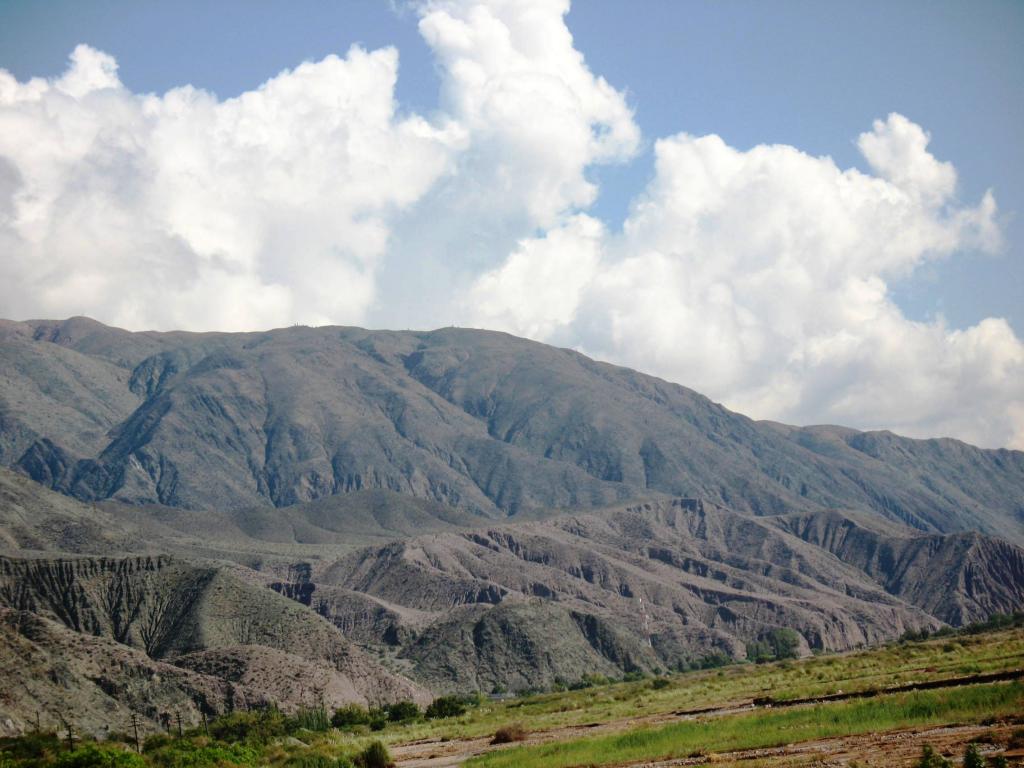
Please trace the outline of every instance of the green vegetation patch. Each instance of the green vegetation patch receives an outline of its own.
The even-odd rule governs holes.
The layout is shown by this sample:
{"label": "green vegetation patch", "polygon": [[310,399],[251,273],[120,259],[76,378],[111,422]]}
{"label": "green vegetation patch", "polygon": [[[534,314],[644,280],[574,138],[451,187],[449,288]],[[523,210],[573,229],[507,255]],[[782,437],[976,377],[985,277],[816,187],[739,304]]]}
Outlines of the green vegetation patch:
{"label": "green vegetation patch", "polygon": [[532,747],[518,747],[471,759],[466,765],[493,768],[506,766],[520,768],[568,768],[572,766],[596,766],[631,761],[680,758],[700,752],[718,752],[777,746],[815,739],[958,721],[975,721],[987,717],[1012,714],[1024,708],[1024,684],[1014,682],[973,686],[937,691],[923,691],[822,705],[792,708],[784,711],[767,711],[754,714],[686,721],[658,728],[637,729],[623,734],[575,740]]}

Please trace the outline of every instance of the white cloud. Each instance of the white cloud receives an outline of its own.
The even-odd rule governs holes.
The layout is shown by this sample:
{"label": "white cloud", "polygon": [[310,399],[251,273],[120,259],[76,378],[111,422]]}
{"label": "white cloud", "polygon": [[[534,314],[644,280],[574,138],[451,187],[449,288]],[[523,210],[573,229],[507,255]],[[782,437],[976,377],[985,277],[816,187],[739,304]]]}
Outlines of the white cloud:
{"label": "white cloud", "polygon": [[20,82],[0,69],[0,314],[11,317],[87,315],[132,328],[241,329],[330,322],[413,328],[455,323],[498,328],[569,346],[683,383],[756,417],[892,428],[913,435],[950,434],[986,445],[1024,445],[1024,346],[1004,321],[992,317],[964,330],[906,318],[888,295],[892,280],[905,279],[928,260],[1000,246],[993,195],[972,206],[956,201],[957,170],[928,152],[929,134],[900,114],[876,121],[857,143],[870,171],[847,170],[788,146],[730,147],[716,136],[677,135],[655,142],[655,177],[636,200],[621,232],[612,232],[586,212],[598,191],[587,172],[596,164],[630,161],[640,149],[640,133],[624,95],[588,69],[565,24],[568,0],[426,0],[417,5],[421,33],[435,56],[442,86],[438,111],[427,118],[402,112],[394,100],[398,53],[360,50],[300,65],[229,101],[186,85],[162,95],[130,93],[119,81],[113,58],[79,45],[61,78]]}
{"label": "white cloud", "polygon": [[[948,330],[941,320],[925,324],[907,319],[888,295],[888,281],[931,259],[962,249],[999,247],[994,198],[988,193],[975,208],[954,203],[955,170],[928,154],[926,133],[902,116],[892,114],[858,142],[877,176],[837,168],[830,158],[814,158],[788,146],[759,146],[745,152],[730,147],[717,137],[679,135],[656,143],[656,177],[635,204],[622,233],[599,246],[577,237],[579,248],[605,250],[604,260],[579,259],[577,268],[558,266],[574,280],[552,283],[539,268],[534,286],[522,279],[523,248],[503,268],[480,279],[477,291],[489,290],[490,313],[512,331],[574,343],[589,353],[683,382],[748,414],[798,423],[827,422],[890,428],[912,435],[951,434],[986,445],[1024,445],[1024,346],[1004,321],[990,318],[966,330]],[[531,304],[518,299],[544,290],[545,309],[530,314]],[[572,319],[558,328],[542,322],[571,311]],[[494,276],[516,274],[512,292]]]}
{"label": "white cloud", "polygon": [[374,268],[387,246],[389,217],[421,196],[447,167],[449,137],[417,117],[398,119],[393,94],[399,57],[392,48],[370,53],[354,47],[344,59],[333,56],[282,73],[253,91],[226,101],[187,86],[160,96],[131,94],[119,83],[113,58],[84,46],[77,47],[65,75],[52,82],[35,80],[22,84],[0,71],[0,155],[13,169],[14,182],[6,192],[11,213],[3,228],[5,281],[0,293],[6,312],[15,316],[84,313],[130,327],[245,328],[300,322],[359,321],[374,296]]}
{"label": "white cloud", "polygon": [[625,160],[635,154],[640,134],[622,95],[588,70],[581,53],[576,50],[563,18],[570,8],[568,0],[497,0],[491,3],[437,0],[425,4],[419,30],[434,52],[443,71],[443,106],[469,133],[471,143],[460,163],[473,173],[474,200],[483,192],[487,207],[507,215],[518,215],[523,207],[531,225],[545,227],[554,225],[566,210],[590,205],[598,191],[583,173],[593,163]]}
{"label": "white cloud", "polygon": [[461,313],[474,325],[497,330],[507,330],[533,338],[551,339],[558,330],[571,322],[575,316],[582,293],[599,267],[604,229],[599,221],[583,214],[574,217],[560,227],[548,231],[544,237],[523,239],[503,265],[480,276],[470,291]]}

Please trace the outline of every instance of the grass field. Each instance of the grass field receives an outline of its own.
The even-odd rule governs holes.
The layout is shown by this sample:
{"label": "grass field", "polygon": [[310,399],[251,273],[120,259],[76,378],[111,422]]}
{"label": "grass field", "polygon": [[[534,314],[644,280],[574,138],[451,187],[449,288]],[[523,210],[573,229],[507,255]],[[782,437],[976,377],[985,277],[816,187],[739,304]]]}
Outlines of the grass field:
{"label": "grass field", "polygon": [[657,728],[636,729],[622,734],[504,750],[469,760],[465,765],[492,768],[559,768],[608,765],[633,761],[678,758],[699,754],[772,746],[835,736],[887,731],[898,728],[961,722],[972,722],[1024,712],[1024,685],[1014,682],[891,695],[776,711],[766,710],[748,714],[682,722]]}
{"label": "grass field", "polygon": [[681,711],[748,703],[755,698],[767,696],[782,700],[891,687],[967,675],[1024,668],[1024,629],[1012,630],[901,644],[855,652],[761,665],[745,664],[668,676],[668,686],[655,690],[651,680],[615,684],[576,691],[542,694],[501,703],[487,702],[458,719],[415,723],[391,727],[377,735],[388,743],[436,738],[449,739],[481,737],[503,726],[521,722],[534,731],[642,717],[655,717]]}
{"label": "grass field", "polygon": [[[365,724],[345,731],[327,727],[324,714],[314,726],[294,717],[287,730],[266,730],[285,715],[252,713],[233,730],[228,717],[211,723],[209,736],[195,730],[181,739],[161,735],[138,756],[124,743],[82,744],[83,754],[65,752],[55,734],[40,734],[0,743],[0,768],[245,768],[256,765],[272,768],[338,768],[365,764],[355,757],[379,741],[388,746],[400,763],[427,765],[439,754],[439,765],[508,766],[599,766],[704,753],[710,754],[911,727],[979,722],[1006,716],[1024,717],[1024,685],[1021,681],[978,684],[904,693],[883,693],[890,687],[1024,669],[1024,627],[898,644],[869,650],[760,665],[747,664],[538,695],[502,702],[483,700],[458,717],[389,724],[373,732]],[[873,697],[830,702],[822,705],[748,709],[753,700],[769,696],[776,702],[860,691],[877,692]],[[519,725],[524,745],[494,749],[487,744],[498,729]],[[705,709],[746,708],[743,712],[695,716],[680,714]],[[765,766],[797,765],[768,761]]]}

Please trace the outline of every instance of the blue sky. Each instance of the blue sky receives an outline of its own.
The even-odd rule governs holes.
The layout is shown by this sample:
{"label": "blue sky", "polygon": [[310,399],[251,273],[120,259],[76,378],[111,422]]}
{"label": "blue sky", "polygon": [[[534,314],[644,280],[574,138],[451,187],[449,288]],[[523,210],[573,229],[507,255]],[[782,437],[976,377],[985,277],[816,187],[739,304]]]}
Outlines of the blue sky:
{"label": "blue sky", "polygon": [[[398,327],[477,324],[568,346],[688,384],[754,416],[894,428],[913,435],[951,434],[988,445],[1024,445],[1024,288],[1024,144],[1024,2],[577,2],[563,19],[560,0],[440,0],[432,5],[381,2],[25,2],[0,0],[0,66],[22,85],[7,113],[9,139],[0,142],[0,240],[6,177],[15,214],[0,316],[89,314],[130,327],[239,327],[331,322]],[[371,151],[346,156],[337,137],[366,125]],[[399,74],[392,93],[387,58],[348,56],[353,43],[370,52],[396,48]],[[394,116],[331,100],[347,89],[382,109],[394,97]],[[212,95],[163,99],[147,108],[144,93],[164,94],[187,83]],[[153,273],[175,288],[161,303],[145,298]],[[272,116],[309,112],[314,137],[287,142],[307,126]],[[35,76],[51,82],[42,113],[26,82]],[[607,139],[578,152],[582,129]],[[702,195],[719,195],[709,210],[689,205]],[[196,157],[218,170],[197,180]],[[86,150],[77,144],[80,130],[99,138]],[[464,75],[484,71],[497,92]],[[313,62],[309,78],[288,73],[303,62]],[[278,187],[285,157],[295,176]],[[59,84],[70,70],[88,85]],[[320,174],[323,163],[340,171],[336,181]],[[81,43],[89,47],[69,66],[68,57]],[[723,142],[689,141],[713,133]],[[61,269],[39,266],[56,255]]]}

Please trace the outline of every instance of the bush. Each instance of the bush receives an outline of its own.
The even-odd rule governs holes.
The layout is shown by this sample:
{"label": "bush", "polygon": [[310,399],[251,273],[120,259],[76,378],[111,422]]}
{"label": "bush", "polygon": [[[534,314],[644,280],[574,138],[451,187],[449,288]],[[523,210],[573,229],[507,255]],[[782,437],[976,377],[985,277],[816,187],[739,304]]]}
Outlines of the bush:
{"label": "bush", "polygon": [[331,726],[331,722],[326,710],[322,705],[317,707],[304,707],[299,709],[294,716],[292,716],[287,724],[289,730],[297,730],[302,729],[310,731],[319,732],[326,731]]}
{"label": "bush", "polygon": [[102,746],[92,743],[83,745],[73,751],[62,754],[55,760],[54,765],[58,768],[145,768],[146,764],[142,757],[121,747]]}
{"label": "bush", "polygon": [[61,751],[62,743],[58,735],[51,732],[31,732],[19,737],[0,738],[0,753],[15,760],[42,760]]}
{"label": "bush", "polygon": [[986,761],[981,754],[977,744],[972,743],[968,745],[964,755],[963,764],[963,768],[986,768]]}
{"label": "bush", "polygon": [[355,761],[359,768],[391,768],[393,764],[387,749],[381,742],[375,741],[366,747],[357,757]]}
{"label": "bush", "polygon": [[651,682],[651,688],[655,690],[661,690],[666,688],[671,685],[671,681],[666,678],[662,677],[656,677]]}
{"label": "bush", "polygon": [[288,759],[285,764],[286,768],[354,768],[354,764],[349,758],[345,757],[333,758],[317,754],[312,755],[300,755],[294,756]]}
{"label": "bush", "polygon": [[922,749],[922,753],[919,761],[915,764],[915,768],[951,768],[951,763],[947,759],[935,752],[931,745],[925,744]]}
{"label": "bush", "polygon": [[418,719],[421,715],[421,711],[418,705],[412,701],[401,701],[389,705],[385,708],[387,713],[388,720],[392,722],[404,722]]}
{"label": "bush", "polygon": [[156,748],[150,748],[150,743],[147,739],[147,754],[150,763],[161,768],[210,768],[235,765],[240,766],[255,765],[259,757],[258,749],[239,743],[228,744],[220,742],[195,741],[187,739],[168,740]]}
{"label": "bush", "polygon": [[491,740],[491,744],[503,744],[521,741],[525,739],[528,733],[524,726],[518,722],[498,729]]}
{"label": "bush", "polygon": [[787,628],[776,628],[766,634],[763,639],[752,642],[747,645],[747,659],[758,664],[770,661],[797,658],[799,653],[800,636],[794,630]]}
{"label": "bush", "polygon": [[360,725],[368,725],[370,721],[369,713],[367,709],[357,704],[349,704],[334,711],[331,720],[331,725],[336,728],[345,729]]}
{"label": "bush", "polygon": [[264,744],[288,734],[289,726],[288,720],[278,709],[268,709],[257,712],[235,712],[218,718],[208,725],[210,734],[215,739],[228,742],[241,742],[246,741],[258,744]]}
{"label": "bush", "polygon": [[746,653],[748,661],[759,664],[768,662],[773,659],[772,650],[769,644],[763,641],[753,641],[747,644],[747,649]]}
{"label": "bush", "polygon": [[429,719],[456,717],[460,716],[466,712],[466,706],[457,696],[443,696],[434,700],[426,709],[425,716]]}
{"label": "bush", "polygon": [[793,659],[798,658],[799,654],[800,640],[800,635],[792,629],[786,628],[779,628],[771,631],[768,636],[768,641],[771,646],[776,659]]}

